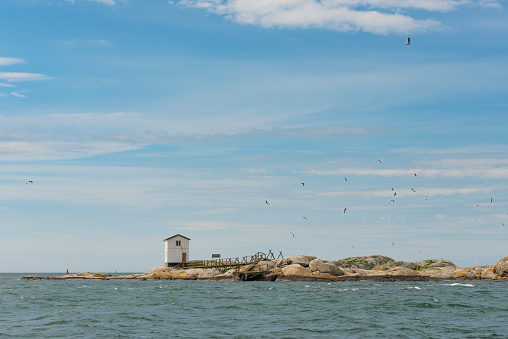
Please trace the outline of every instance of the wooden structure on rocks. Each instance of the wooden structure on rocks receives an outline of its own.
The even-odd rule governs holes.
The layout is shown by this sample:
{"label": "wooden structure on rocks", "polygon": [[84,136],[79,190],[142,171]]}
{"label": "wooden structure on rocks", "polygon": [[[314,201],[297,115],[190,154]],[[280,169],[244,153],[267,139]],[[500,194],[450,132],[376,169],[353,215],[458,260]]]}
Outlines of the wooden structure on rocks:
{"label": "wooden structure on rocks", "polygon": [[275,258],[274,253],[270,249],[267,254],[258,251],[255,255],[241,257],[231,258],[218,259],[206,260],[195,260],[181,263],[181,267],[186,269],[189,268],[212,268],[224,272],[231,269],[235,269],[245,271],[249,271],[257,264],[261,261],[269,260],[284,259],[281,250],[277,258]]}

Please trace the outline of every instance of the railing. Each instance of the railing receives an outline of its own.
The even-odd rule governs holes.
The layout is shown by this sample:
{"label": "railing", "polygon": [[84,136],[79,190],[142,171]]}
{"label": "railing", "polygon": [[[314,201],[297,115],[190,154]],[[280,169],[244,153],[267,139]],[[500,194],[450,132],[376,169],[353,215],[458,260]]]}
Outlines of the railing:
{"label": "railing", "polygon": [[[270,249],[267,255],[262,252],[258,252],[254,255],[241,257],[231,258],[218,259],[206,260],[196,260],[182,263],[181,266],[183,268],[215,268],[220,270],[225,271],[230,269],[252,264],[257,261],[262,260],[267,260],[276,259],[272,251]],[[283,259],[281,250],[278,257]]]}

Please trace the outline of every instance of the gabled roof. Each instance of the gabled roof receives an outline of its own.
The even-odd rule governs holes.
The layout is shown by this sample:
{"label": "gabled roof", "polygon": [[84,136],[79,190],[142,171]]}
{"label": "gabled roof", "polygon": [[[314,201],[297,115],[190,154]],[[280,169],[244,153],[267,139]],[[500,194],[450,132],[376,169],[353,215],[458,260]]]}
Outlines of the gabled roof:
{"label": "gabled roof", "polygon": [[181,234],[177,234],[173,236],[163,240],[164,241],[166,241],[179,236],[180,237],[184,238],[188,240],[192,240],[190,238],[180,235]]}

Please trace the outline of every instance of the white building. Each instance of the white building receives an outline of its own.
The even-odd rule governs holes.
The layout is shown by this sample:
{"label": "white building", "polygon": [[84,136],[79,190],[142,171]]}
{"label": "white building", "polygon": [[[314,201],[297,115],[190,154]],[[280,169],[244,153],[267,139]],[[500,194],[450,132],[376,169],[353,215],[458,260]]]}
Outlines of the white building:
{"label": "white building", "polygon": [[164,240],[165,244],[165,262],[166,266],[173,264],[178,264],[183,262],[187,262],[189,259],[189,241],[192,240],[188,238],[179,234],[178,234]]}

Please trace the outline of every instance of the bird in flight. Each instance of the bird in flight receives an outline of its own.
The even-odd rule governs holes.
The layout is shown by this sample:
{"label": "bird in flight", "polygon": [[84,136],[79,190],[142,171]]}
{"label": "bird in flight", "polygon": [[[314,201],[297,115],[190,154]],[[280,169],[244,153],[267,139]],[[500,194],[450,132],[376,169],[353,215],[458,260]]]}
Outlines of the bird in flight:
{"label": "bird in flight", "polygon": [[505,226],[504,222],[503,224],[502,222],[502,226]]}
{"label": "bird in flight", "polygon": [[348,180],[345,176],[344,178],[347,183]]}
{"label": "bird in flight", "polygon": [[490,202],[492,203],[493,202],[493,198],[491,196]]}
{"label": "bird in flight", "polygon": [[304,182],[301,182],[302,186],[304,186]]}
{"label": "bird in flight", "polygon": [[267,200],[265,200],[265,204],[269,205],[267,204],[269,204]]}
{"label": "bird in flight", "polygon": [[415,174],[414,172],[414,176],[417,176],[416,172]]}
{"label": "bird in flight", "polygon": [[408,37],[406,45],[411,45],[410,38],[411,37]]}
{"label": "bird in flight", "polygon": [[423,199],[426,200],[428,199],[428,196],[427,196]]}
{"label": "bird in flight", "polygon": [[344,213],[346,213],[347,207],[344,208]]}
{"label": "bird in flight", "polygon": [[290,233],[294,238],[294,235],[291,231]]}
{"label": "bird in flight", "polygon": [[391,201],[390,199],[390,202],[394,202],[396,201],[392,199]]}
{"label": "bird in flight", "polygon": [[394,246],[394,242],[392,242],[392,246]]}
{"label": "bird in flight", "polygon": [[396,196],[397,194],[397,192],[394,192],[393,196]]}
{"label": "bird in flight", "polygon": [[416,190],[415,190],[412,188],[411,187],[412,192],[416,192]]}
{"label": "bird in flight", "polygon": [[302,217],[306,220],[308,219],[304,216]]}
{"label": "bird in flight", "polygon": [[477,204],[476,203],[476,207],[479,207],[481,205]]}
{"label": "bird in flight", "polygon": [[31,183],[33,184],[33,182],[34,181],[30,180],[26,182],[26,184]]}
{"label": "bird in flight", "polygon": [[377,161],[381,162],[379,163],[383,163],[383,158]]}

